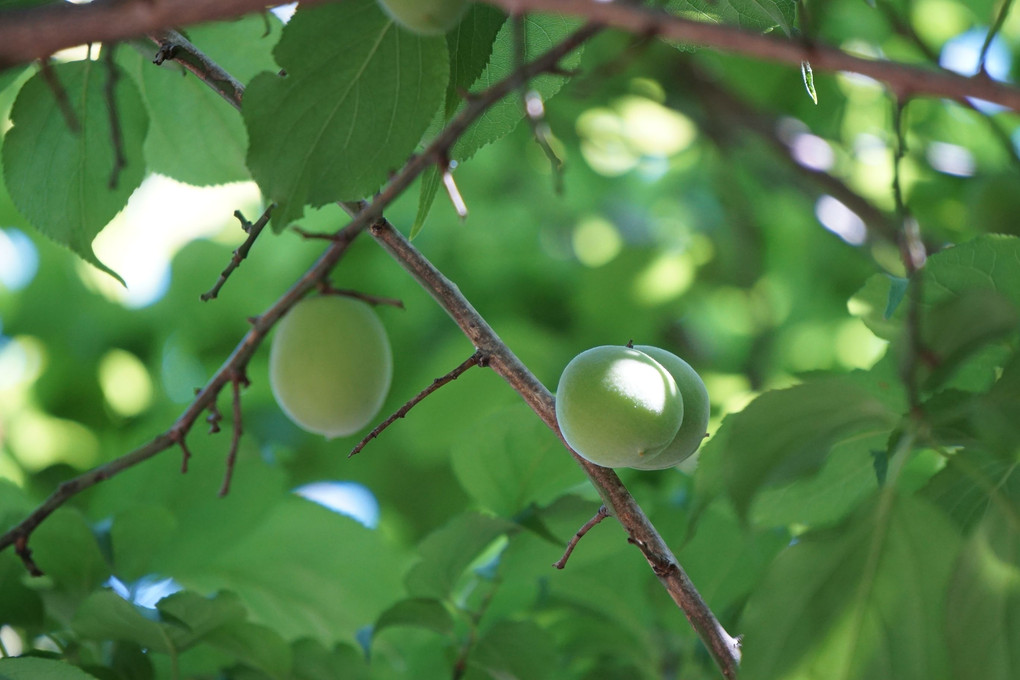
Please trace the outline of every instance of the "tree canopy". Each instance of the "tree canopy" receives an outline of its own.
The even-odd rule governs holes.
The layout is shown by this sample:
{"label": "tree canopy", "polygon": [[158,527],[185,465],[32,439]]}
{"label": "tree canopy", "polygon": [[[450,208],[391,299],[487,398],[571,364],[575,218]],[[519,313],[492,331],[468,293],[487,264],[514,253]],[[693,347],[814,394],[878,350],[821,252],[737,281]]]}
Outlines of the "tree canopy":
{"label": "tree canopy", "polygon": [[[371,0],[308,3],[268,11],[261,2],[181,0],[0,3],[0,678],[120,679],[541,678],[862,678],[1006,680],[1020,676],[1020,354],[1020,89],[1013,85],[1020,48],[1020,19],[1009,0],[670,0],[663,2],[516,0],[468,3],[450,31],[421,36]],[[571,452],[557,428],[554,391],[570,358],[594,346],[659,346],[687,360],[704,380],[712,404],[707,437],[695,456],[667,470],[604,469]],[[392,348],[392,384],[378,417],[355,434],[331,439],[301,430],[278,406],[270,386],[269,347],[278,323],[301,301],[316,295],[348,295],[372,304]]]}

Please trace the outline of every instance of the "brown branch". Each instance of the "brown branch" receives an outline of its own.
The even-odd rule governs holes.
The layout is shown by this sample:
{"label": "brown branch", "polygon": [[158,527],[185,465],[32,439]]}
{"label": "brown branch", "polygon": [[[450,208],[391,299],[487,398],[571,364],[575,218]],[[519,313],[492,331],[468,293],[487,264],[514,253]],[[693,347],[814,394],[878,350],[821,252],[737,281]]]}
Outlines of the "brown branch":
{"label": "brown branch", "polygon": [[154,64],[161,65],[167,60],[173,60],[195,75],[239,110],[245,86],[198,49],[180,33],[174,30],[152,31],[149,37],[160,47],[153,59]]}
{"label": "brown branch", "polygon": [[[156,31],[222,19],[231,19],[246,14],[265,11],[267,4],[264,0],[96,0],[87,4],[55,3],[0,12],[0,69],[51,55],[60,50],[88,43],[134,39]],[[302,0],[304,5],[318,4],[325,0]]]}
{"label": "brown branch", "polygon": [[[945,71],[853,56],[832,47],[804,43],[801,39],[766,36],[727,25],[700,23],[628,3],[600,3],[589,0],[486,0],[510,13],[542,12],[572,15],[639,35],[646,34],[766,60],[786,63],[798,67],[804,61],[809,61],[815,71],[850,71],[884,81],[900,94],[924,94],[962,100],[966,97],[975,97],[1020,110],[1020,89],[984,76],[968,77]],[[60,3],[0,12],[0,69],[46,57],[61,49],[87,43],[129,39],[169,29],[264,10],[264,2],[249,0],[98,0],[85,4]],[[305,6],[323,1],[307,0]]]}
{"label": "brown branch", "polygon": [[590,530],[604,519],[610,515],[605,505],[601,505],[595,515],[582,526],[569,541],[562,557],[556,562],[552,566],[558,569],[564,569],[569,558],[578,543]]}
{"label": "brown branch", "polygon": [[483,362],[481,352],[475,352],[473,355],[442,377],[434,379],[431,384],[402,406],[393,414],[377,426],[354,447],[348,455],[348,459],[360,452],[367,444],[398,419],[404,418],[412,408],[441,387],[456,379],[470,368]]}
{"label": "brown branch", "polygon": [[236,373],[231,377],[232,389],[233,419],[233,432],[226,462],[225,476],[219,494],[220,498],[228,495],[241,439],[243,432],[240,389],[242,385],[247,387],[249,382],[243,373]]}
{"label": "brown branch", "polygon": [[201,301],[206,301],[216,298],[220,290],[233,271],[239,267],[241,263],[247,256],[259,235],[268,223],[275,204],[270,204],[259,219],[254,223],[249,222],[238,209],[234,212],[234,216],[240,221],[242,229],[248,234],[247,238],[238,248],[233,251],[231,260],[221,273],[218,279],[211,289],[200,296]]}
{"label": "brown branch", "polygon": [[[367,226],[377,241],[436,299],[497,372],[564,442],[557,426],[553,396],[501,340],[456,287],[381,216],[384,209],[407,189],[419,174],[446,155],[450,147],[485,110],[534,76],[557,68],[560,60],[599,31],[598,26],[586,25],[546,53],[472,99],[422,154],[411,158],[372,202],[340,203],[341,207],[356,216],[338,235],[314,265],[263,316],[253,319],[253,327],[171,430],[156,437],[152,442],[110,463],[62,484],[44,503],[19,524],[0,537],[0,550],[19,539],[25,539],[39,523],[76,493],[172,446],[177,440],[169,432],[187,432],[201,412],[210,405],[226,383],[244,367],[273,324],[308,291],[329,273],[353,238]],[[638,547],[663,586],[685,614],[727,679],[735,679],[740,656],[739,642],[721,626],[663,540],[617,475],[610,469],[594,465],[571,452],[628,534],[628,540]]]}
{"label": "brown branch", "polygon": [[398,299],[368,294],[358,291],[350,289],[341,289],[333,287],[328,281],[321,281],[317,287],[320,293],[324,295],[334,295],[348,297],[360,300],[374,306],[391,306],[401,309],[405,308],[403,302]]}

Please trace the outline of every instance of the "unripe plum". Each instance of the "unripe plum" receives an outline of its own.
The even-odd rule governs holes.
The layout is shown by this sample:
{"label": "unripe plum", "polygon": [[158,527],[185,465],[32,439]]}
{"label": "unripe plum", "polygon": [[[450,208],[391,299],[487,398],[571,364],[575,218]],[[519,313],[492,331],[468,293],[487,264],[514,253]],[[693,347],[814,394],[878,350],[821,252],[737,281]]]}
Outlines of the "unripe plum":
{"label": "unripe plum", "polygon": [[271,345],[269,363],[270,385],[277,403],[292,421],[304,429],[330,438],[352,434],[365,426],[378,412],[387,396],[392,376],[392,354],[386,332],[377,314],[363,301],[341,296],[318,296],[303,300],[293,307],[278,324]]}
{"label": "unripe plum", "polygon": [[378,0],[379,4],[386,13],[399,24],[413,32],[422,35],[442,35],[454,27],[466,12],[469,4],[469,0]]}
{"label": "unripe plum", "polygon": [[663,366],[672,376],[682,397],[684,405],[684,418],[679,430],[672,441],[659,452],[631,466],[640,469],[663,469],[674,466],[689,457],[699,448],[705,437],[710,413],[709,395],[701,377],[686,361],[672,353],[657,347],[644,345],[636,345],[635,349],[646,354]]}
{"label": "unripe plum", "polygon": [[606,467],[637,467],[645,457],[656,454],[674,439],[684,419],[684,405],[674,380],[668,371],[645,353],[624,346],[600,346],[582,352],[569,362],[562,374],[556,391],[556,416],[564,439],[579,455],[598,465]]}

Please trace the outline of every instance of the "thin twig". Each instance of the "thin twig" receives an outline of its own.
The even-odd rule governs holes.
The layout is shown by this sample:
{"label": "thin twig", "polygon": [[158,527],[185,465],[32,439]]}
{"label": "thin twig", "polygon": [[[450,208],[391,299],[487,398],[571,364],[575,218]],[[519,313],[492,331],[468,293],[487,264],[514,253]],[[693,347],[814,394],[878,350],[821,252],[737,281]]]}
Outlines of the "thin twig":
{"label": "thin twig", "polygon": [[610,515],[605,505],[602,505],[593,517],[584,524],[571,538],[567,545],[563,556],[552,565],[558,569],[564,569],[569,558],[578,543],[590,530],[604,519]]}
{"label": "thin twig", "polygon": [[986,66],[986,62],[989,50],[994,39],[1001,29],[1014,1],[1012,0],[1004,0],[998,11],[995,21],[988,31],[980,51],[978,68],[978,72],[987,74]]}
{"label": "thin twig", "polygon": [[104,63],[107,70],[107,78],[104,89],[109,121],[111,141],[114,152],[114,160],[108,184],[108,188],[112,191],[117,187],[120,174],[127,163],[124,149],[122,128],[120,122],[119,111],[116,100],[116,83],[120,76],[119,71],[114,59],[116,43],[110,43],[103,46]]}
{"label": "thin twig", "polygon": [[477,351],[466,360],[442,377],[434,379],[431,384],[397,410],[397,411],[377,426],[356,445],[348,455],[348,459],[360,452],[372,440],[380,435],[383,431],[397,420],[404,418],[411,409],[431,394],[443,386],[456,379],[471,367],[478,365],[482,362],[482,353]]}
{"label": "thin twig", "polygon": [[247,378],[242,373],[236,373],[231,377],[232,389],[233,419],[233,432],[226,462],[225,476],[219,494],[220,498],[228,495],[234,470],[241,437],[243,432],[240,388],[249,384]]}
{"label": "thin twig", "polygon": [[390,306],[402,309],[406,308],[402,300],[369,294],[351,289],[342,289],[333,287],[328,281],[323,281],[318,284],[317,288],[320,293],[324,295],[334,295],[355,298],[374,306]]}
{"label": "thin twig", "polygon": [[189,467],[189,462],[192,455],[186,443],[186,437],[185,433],[177,431],[171,431],[171,437],[178,445],[182,453],[181,474],[187,474]]}
{"label": "thin twig", "polygon": [[211,289],[200,296],[201,301],[206,301],[216,298],[220,290],[233,271],[239,267],[241,263],[247,256],[255,241],[269,221],[274,204],[270,204],[259,219],[254,223],[249,222],[238,209],[233,214],[240,222],[242,228],[248,235],[245,241],[232,253],[232,257],[226,268],[222,271],[218,279]]}
{"label": "thin twig", "polygon": [[[548,124],[545,120],[545,107],[540,93],[521,84],[520,93],[521,104],[534,139],[549,160],[556,195],[563,194],[563,162],[552,148],[549,138],[550,132]],[[527,42],[526,15],[517,13],[512,16],[515,51],[515,65],[518,69],[526,62]]]}

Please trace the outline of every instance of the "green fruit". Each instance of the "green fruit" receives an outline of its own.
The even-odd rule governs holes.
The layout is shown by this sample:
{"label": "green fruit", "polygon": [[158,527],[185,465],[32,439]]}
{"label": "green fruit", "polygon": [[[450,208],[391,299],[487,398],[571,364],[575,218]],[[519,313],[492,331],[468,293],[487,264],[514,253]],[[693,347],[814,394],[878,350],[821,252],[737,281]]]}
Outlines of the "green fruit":
{"label": "green fruit", "polygon": [[709,395],[703,381],[696,371],[683,359],[665,350],[652,346],[636,345],[635,349],[645,353],[664,367],[672,376],[682,397],[684,405],[684,420],[673,440],[661,451],[643,460],[641,464],[631,466],[641,469],[663,469],[674,466],[692,455],[699,447],[705,438],[710,411]]}
{"label": "green fruit", "polygon": [[392,375],[392,354],[385,330],[376,313],[363,301],[341,296],[317,296],[299,302],[278,324],[271,345],[269,364],[271,389],[278,404],[292,421],[304,429],[330,438],[352,434],[365,426],[378,412],[387,395]]}
{"label": "green fruit", "polygon": [[684,406],[675,382],[667,370],[646,354],[630,348],[619,346],[601,346],[583,352],[570,361],[562,373],[556,392],[556,415],[564,440],[582,457],[603,467],[637,467],[646,456],[656,454],[673,440],[683,421]]}
{"label": "green fruit", "polygon": [[458,23],[468,8],[469,0],[378,0],[379,4],[386,13],[400,25],[417,34],[430,36],[443,35]]}

